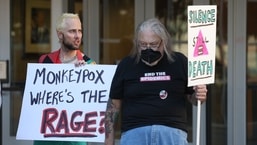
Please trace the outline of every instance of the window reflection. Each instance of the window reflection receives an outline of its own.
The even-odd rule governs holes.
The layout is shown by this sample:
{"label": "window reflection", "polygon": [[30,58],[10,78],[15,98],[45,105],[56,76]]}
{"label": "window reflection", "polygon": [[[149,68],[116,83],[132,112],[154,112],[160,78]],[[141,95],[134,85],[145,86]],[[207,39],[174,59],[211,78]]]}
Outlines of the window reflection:
{"label": "window reflection", "polygon": [[210,0],[210,4],[217,5],[217,30],[216,34],[217,36],[216,41],[217,39],[216,48],[216,55],[215,78],[215,84],[209,86],[208,99],[207,110],[207,142],[211,145],[227,145],[227,58],[228,47],[227,40],[227,14],[228,6],[227,1],[221,0]]}
{"label": "window reflection", "polygon": [[257,2],[255,1],[248,1],[247,6],[247,39],[248,43],[247,52],[247,106],[247,127],[246,125],[247,133],[247,145],[253,145],[257,144],[257,118],[255,114],[257,113],[257,98],[256,100],[257,92],[257,31],[256,24],[257,26],[257,21],[254,15],[257,11]]}
{"label": "window reflection", "polygon": [[132,42],[134,31],[134,1],[132,0],[100,0],[100,30],[101,34],[100,35],[101,39],[100,46],[100,63],[105,64],[114,64],[127,55],[128,55],[132,47]]}
{"label": "window reflection", "polygon": [[192,5],[193,1],[191,0],[157,0],[155,1],[156,5],[156,17],[162,21],[163,23],[167,28],[171,35],[173,39],[174,46],[174,50],[179,51],[187,55],[187,7],[188,5]]}

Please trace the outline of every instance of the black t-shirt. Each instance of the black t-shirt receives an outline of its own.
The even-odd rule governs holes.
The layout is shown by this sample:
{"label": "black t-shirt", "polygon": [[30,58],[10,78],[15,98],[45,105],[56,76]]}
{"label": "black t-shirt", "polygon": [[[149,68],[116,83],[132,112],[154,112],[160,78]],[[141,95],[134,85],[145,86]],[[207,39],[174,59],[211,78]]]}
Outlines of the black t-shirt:
{"label": "black t-shirt", "polygon": [[121,99],[122,103],[121,114],[121,128],[122,132],[138,127],[156,124],[160,125],[164,125],[172,127],[181,129],[187,132],[186,125],[186,100],[187,102],[186,94],[191,94],[194,92],[192,87],[187,87],[187,58],[181,53],[175,52],[173,58],[174,56],[174,62],[169,62],[165,55],[156,66],[147,66],[141,60],[137,63],[135,62],[135,58],[127,57],[122,60],[119,64],[115,73],[112,83],[110,93],[110,98],[115,99]]}

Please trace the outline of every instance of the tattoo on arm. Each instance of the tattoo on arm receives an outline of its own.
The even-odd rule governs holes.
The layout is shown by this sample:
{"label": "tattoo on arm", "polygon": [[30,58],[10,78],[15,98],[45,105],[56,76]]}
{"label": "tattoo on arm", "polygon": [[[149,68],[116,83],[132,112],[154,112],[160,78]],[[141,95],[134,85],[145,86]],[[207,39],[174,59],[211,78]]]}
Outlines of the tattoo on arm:
{"label": "tattoo on arm", "polygon": [[111,99],[110,98],[107,104],[107,107],[105,117],[105,132],[107,139],[113,132],[114,134],[114,128],[116,121],[117,123],[119,112],[119,108],[116,107],[113,103]]}

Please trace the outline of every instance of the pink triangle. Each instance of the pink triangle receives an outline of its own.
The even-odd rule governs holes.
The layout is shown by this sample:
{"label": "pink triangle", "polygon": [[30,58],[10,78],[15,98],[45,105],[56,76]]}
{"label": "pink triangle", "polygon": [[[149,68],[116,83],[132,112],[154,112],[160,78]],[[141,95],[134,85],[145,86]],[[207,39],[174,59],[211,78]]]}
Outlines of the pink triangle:
{"label": "pink triangle", "polygon": [[208,51],[206,47],[205,42],[203,38],[201,30],[200,29],[198,36],[196,45],[194,49],[194,57],[196,57],[200,55],[208,55]]}

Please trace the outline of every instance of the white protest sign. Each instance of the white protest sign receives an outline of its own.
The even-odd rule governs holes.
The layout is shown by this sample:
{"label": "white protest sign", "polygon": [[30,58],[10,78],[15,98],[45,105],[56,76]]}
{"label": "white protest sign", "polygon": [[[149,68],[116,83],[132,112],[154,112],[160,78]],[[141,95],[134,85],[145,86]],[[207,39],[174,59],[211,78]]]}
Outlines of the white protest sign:
{"label": "white protest sign", "polygon": [[195,5],[193,6],[188,6],[188,86],[192,86],[202,84],[209,84],[214,83],[215,77],[215,65],[216,43],[216,33],[217,9],[216,5]]}
{"label": "white protest sign", "polygon": [[75,67],[74,64],[49,64],[29,63],[27,69],[27,73],[25,89],[23,99],[22,107],[17,134],[16,139],[25,140],[51,140],[74,141],[103,142],[104,140],[104,121],[106,105],[109,95],[109,91],[112,79],[116,69],[116,65],[87,65],[79,67]]}

